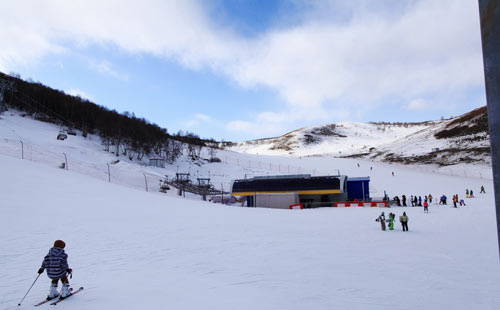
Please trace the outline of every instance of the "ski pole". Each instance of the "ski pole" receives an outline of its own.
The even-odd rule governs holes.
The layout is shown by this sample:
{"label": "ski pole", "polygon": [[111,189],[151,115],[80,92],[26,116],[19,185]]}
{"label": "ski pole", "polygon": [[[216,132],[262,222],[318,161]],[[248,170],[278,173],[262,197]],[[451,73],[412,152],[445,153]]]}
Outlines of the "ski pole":
{"label": "ski pole", "polygon": [[22,303],[29,292],[34,285],[37,280],[41,274],[40,272],[38,275],[31,286],[30,287],[27,292],[19,303],[18,306],[21,306],[21,302]]}

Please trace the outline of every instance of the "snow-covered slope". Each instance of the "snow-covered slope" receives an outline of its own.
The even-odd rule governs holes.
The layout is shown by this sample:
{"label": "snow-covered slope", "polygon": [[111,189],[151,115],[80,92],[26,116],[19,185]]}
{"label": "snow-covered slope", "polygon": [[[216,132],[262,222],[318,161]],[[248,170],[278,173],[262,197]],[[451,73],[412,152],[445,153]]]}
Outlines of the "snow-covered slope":
{"label": "snow-covered slope", "polygon": [[[49,279],[43,274],[20,307],[16,306],[33,281],[43,257],[56,239],[66,240],[70,266],[74,272],[72,287],[85,286],[85,291],[56,306],[71,310],[86,309],[387,309],[495,309],[500,308],[500,272],[491,181],[479,178],[447,175],[416,170],[406,166],[360,160],[325,157],[302,158],[255,155],[220,152],[222,163],[210,164],[204,163],[192,164],[182,161],[164,169],[144,167],[133,162],[120,161],[122,182],[101,177],[95,170],[72,170],[75,164],[88,168],[115,159],[94,140],[71,136],[65,141],[54,140],[58,129],[50,125],[4,113],[0,120],[0,266],[0,309],[30,309],[48,293]],[[284,173],[292,167],[325,174],[337,169],[351,176],[371,176],[371,196],[381,195],[385,191],[390,195],[451,195],[458,193],[462,198],[466,188],[475,190],[476,198],[466,200],[467,206],[455,209],[448,206],[431,205],[429,214],[424,214],[421,208],[331,208],[300,210],[280,210],[247,208],[202,202],[198,196],[185,198],[144,190],[125,172],[144,171],[161,174],[189,168],[213,174],[221,182],[247,174]],[[374,220],[381,211],[409,214],[409,231],[382,231]],[[59,169],[62,150],[70,159],[70,170]],[[20,145],[20,138],[28,146],[23,160],[14,145]],[[487,194],[479,194],[480,185],[486,186]],[[478,167],[462,164],[471,171]]]}
{"label": "snow-covered slope", "polygon": [[461,116],[447,120],[416,123],[369,123],[343,122],[321,126],[313,126],[300,129],[276,138],[262,139],[239,143],[231,147],[232,150],[253,154],[259,154],[295,156],[327,156],[365,158],[383,161],[409,163],[432,163],[442,165],[451,165],[461,162],[475,162],[490,164],[489,143],[486,106]]}

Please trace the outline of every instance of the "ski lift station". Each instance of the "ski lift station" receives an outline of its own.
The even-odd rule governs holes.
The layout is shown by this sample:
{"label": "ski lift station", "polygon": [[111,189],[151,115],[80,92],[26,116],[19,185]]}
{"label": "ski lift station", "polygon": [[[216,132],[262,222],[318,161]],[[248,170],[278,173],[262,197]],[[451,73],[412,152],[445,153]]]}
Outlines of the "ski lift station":
{"label": "ski lift station", "polygon": [[300,206],[300,208],[331,207],[335,206],[335,202],[358,201],[370,201],[369,192],[369,177],[359,178],[349,178],[345,175],[331,176],[312,176],[308,174],[303,174],[299,175],[260,176],[249,179],[235,180],[232,185],[232,196],[241,196],[246,197],[246,205],[249,207],[258,207],[288,209],[294,206]]}

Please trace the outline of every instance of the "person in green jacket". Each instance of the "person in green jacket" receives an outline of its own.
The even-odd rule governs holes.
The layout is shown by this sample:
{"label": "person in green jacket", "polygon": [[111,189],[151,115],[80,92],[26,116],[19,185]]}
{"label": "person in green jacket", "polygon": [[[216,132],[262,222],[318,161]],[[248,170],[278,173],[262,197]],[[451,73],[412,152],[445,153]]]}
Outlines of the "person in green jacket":
{"label": "person in green jacket", "polygon": [[394,226],[395,214],[391,213],[389,215],[389,230],[394,230]]}

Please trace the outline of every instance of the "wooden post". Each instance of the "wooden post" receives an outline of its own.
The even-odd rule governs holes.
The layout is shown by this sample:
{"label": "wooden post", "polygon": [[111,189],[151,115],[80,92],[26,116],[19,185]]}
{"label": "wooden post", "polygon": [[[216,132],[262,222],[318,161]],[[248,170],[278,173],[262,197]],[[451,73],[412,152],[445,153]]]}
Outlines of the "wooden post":
{"label": "wooden post", "polygon": [[63,152],[64,156],[65,156],[66,170],[68,170],[68,163],[66,154]]}
{"label": "wooden post", "polygon": [[22,141],[20,139],[20,142],[22,146],[22,159],[24,159],[24,146]]}
{"label": "wooden post", "polygon": [[110,167],[108,162],[107,166],[108,170],[108,178],[109,184],[111,182],[110,177]]}

